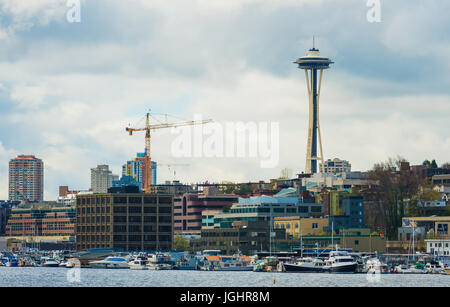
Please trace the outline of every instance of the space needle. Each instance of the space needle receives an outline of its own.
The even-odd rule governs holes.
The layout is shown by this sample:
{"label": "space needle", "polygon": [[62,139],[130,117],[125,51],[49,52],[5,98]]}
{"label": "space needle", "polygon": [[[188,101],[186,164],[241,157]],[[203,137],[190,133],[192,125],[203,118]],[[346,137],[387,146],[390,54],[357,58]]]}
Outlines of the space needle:
{"label": "space needle", "polygon": [[[309,99],[309,123],[307,145],[306,162],[305,173],[310,174],[317,173],[317,161],[319,160],[324,163],[321,137],[319,119],[319,100],[322,80],[323,70],[328,69],[333,62],[328,58],[321,56],[319,50],[315,48],[315,43],[313,37],[313,48],[308,51],[307,55],[299,58],[293,63],[298,64],[298,68],[305,70],[306,81]],[[320,152],[320,156],[317,155],[317,139],[319,140]],[[318,72],[320,72],[320,76],[318,76]]]}

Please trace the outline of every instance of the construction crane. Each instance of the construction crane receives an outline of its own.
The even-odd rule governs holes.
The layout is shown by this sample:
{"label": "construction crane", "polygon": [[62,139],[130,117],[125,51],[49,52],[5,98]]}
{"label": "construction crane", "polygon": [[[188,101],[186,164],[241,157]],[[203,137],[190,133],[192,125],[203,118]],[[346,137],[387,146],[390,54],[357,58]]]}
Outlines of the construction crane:
{"label": "construction crane", "polygon": [[144,185],[143,189],[145,193],[150,193],[150,188],[152,180],[151,159],[150,145],[151,131],[164,128],[187,126],[209,123],[213,121],[211,119],[198,121],[190,121],[170,123],[162,123],[150,125],[150,113],[146,113],[146,122],[145,127],[141,128],[133,128],[127,127],[126,129],[131,137],[133,134],[133,132],[145,131],[145,153],[143,161],[143,177]]}
{"label": "construction crane", "polygon": [[22,196],[22,198],[21,205],[25,205],[29,203],[29,199],[26,197],[25,193],[24,193],[22,188],[20,188],[20,185],[18,181],[17,186],[17,188],[18,194]]}

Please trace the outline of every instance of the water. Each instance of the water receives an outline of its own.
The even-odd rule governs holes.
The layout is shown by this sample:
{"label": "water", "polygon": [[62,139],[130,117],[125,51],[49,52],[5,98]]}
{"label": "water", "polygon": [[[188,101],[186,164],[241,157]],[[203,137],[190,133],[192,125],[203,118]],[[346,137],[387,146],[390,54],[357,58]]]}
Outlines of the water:
{"label": "water", "polygon": [[10,286],[23,287],[71,287],[75,286],[96,287],[108,286],[141,287],[256,287],[274,287],[273,281],[276,280],[276,286],[283,287],[340,287],[345,286],[362,287],[385,286],[390,287],[419,286],[424,287],[443,286],[450,287],[450,275],[400,275],[396,274],[380,275],[371,282],[367,278],[367,274],[321,274],[242,272],[187,271],[157,271],[147,270],[143,271],[135,270],[112,270],[84,268],[79,270],[79,282],[75,271],[73,269],[61,268],[28,267],[0,267],[0,287]]}

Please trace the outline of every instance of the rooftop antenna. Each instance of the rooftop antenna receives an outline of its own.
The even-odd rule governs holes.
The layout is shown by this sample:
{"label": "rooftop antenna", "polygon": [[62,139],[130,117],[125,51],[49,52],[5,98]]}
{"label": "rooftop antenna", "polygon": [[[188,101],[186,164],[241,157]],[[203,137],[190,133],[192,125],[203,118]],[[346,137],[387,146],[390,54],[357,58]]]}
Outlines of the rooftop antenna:
{"label": "rooftop antenna", "polygon": [[315,36],[313,36],[313,49],[315,49]]}

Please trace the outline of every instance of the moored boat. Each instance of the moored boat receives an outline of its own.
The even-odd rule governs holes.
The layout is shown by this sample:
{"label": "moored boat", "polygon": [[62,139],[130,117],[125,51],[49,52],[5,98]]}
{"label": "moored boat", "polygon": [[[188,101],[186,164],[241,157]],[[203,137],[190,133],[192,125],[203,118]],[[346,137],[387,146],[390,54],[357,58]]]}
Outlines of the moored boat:
{"label": "moored boat", "polygon": [[54,259],[50,257],[42,257],[41,260],[40,266],[43,267],[57,267],[59,266],[59,262]]}
{"label": "moored boat", "polygon": [[90,266],[93,268],[114,269],[129,269],[129,265],[126,259],[122,257],[114,256],[110,256],[102,260],[89,262]]}
{"label": "moored boat", "polygon": [[137,256],[128,263],[130,269],[135,270],[147,270],[148,268],[148,261],[147,257],[143,256]]}
{"label": "moored boat", "polygon": [[303,258],[299,259],[296,263],[292,264],[293,263],[283,263],[284,269],[286,272],[307,273],[320,273],[324,272],[324,270],[325,262],[322,260],[318,258],[314,258],[306,257],[308,258]]}
{"label": "moored boat", "polygon": [[352,256],[348,252],[342,251],[331,251],[329,257],[325,262],[324,268],[324,272],[333,273],[356,273],[358,266],[358,264]]}

